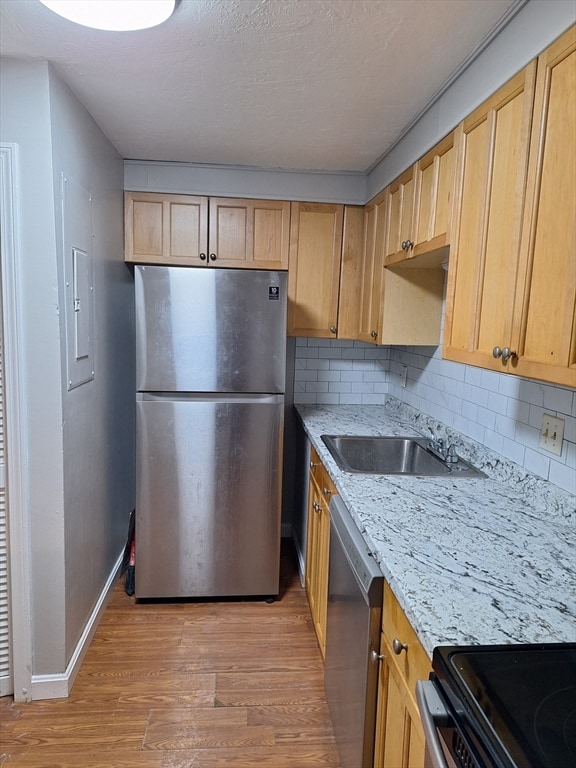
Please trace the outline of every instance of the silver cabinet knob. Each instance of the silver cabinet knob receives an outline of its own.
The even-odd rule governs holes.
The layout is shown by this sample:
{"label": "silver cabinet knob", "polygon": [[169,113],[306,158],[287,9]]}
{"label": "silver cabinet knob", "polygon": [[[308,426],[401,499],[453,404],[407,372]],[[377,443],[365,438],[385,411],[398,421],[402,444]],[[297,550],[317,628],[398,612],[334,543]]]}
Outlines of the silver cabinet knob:
{"label": "silver cabinet knob", "polygon": [[327,496],[331,495],[332,491],[329,488],[325,487],[324,486],[323,491],[324,495]]}
{"label": "silver cabinet knob", "polygon": [[377,331],[373,330],[370,334],[371,338],[375,339],[377,336]]}
{"label": "silver cabinet knob", "polygon": [[400,655],[404,651],[408,652],[408,646],[406,643],[402,643],[398,638],[394,638],[392,644],[393,650],[396,655]]}
{"label": "silver cabinet knob", "polygon": [[205,261],[206,259],[207,258],[205,253],[200,253],[199,256],[200,260]]}
{"label": "silver cabinet knob", "polygon": [[409,240],[407,240],[402,243],[402,249],[406,251],[410,250],[414,247],[414,243]]}
{"label": "silver cabinet knob", "polygon": [[329,329],[332,334],[336,334],[337,333],[337,329],[336,326],[332,325],[331,325]]}
{"label": "silver cabinet knob", "polygon": [[497,359],[501,357],[502,353],[502,351],[500,347],[499,346],[495,346],[493,349],[492,353],[494,358]]}
{"label": "silver cabinet knob", "polygon": [[517,352],[505,346],[502,350],[502,359],[505,363],[506,362],[511,359],[517,357]]}
{"label": "silver cabinet knob", "polygon": [[312,461],[310,461],[309,466],[311,470],[312,470],[319,465],[318,464]]}
{"label": "silver cabinet knob", "polygon": [[380,661],[384,659],[384,655],[376,653],[378,652],[374,650],[372,650],[370,654],[370,658],[372,663],[376,664]]}
{"label": "silver cabinet knob", "polygon": [[211,261],[215,261],[217,258],[216,254],[215,253],[211,253],[209,257],[209,258]]}

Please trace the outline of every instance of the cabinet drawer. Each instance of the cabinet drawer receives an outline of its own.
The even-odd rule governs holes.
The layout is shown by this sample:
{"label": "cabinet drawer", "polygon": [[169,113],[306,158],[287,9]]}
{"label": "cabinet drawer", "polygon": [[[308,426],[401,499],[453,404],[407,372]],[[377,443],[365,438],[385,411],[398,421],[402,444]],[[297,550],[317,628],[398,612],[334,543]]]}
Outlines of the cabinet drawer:
{"label": "cabinet drawer", "polygon": [[311,445],[310,454],[310,473],[316,482],[320,491],[328,503],[329,503],[331,496],[337,493],[336,489],[315,448]]}
{"label": "cabinet drawer", "polygon": [[[385,642],[382,652],[389,656],[390,661],[398,670],[406,682],[411,693],[415,695],[415,682],[420,679],[427,679],[431,670],[431,661],[394,595],[389,585],[385,582],[384,591],[383,618],[382,622],[383,638]],[[399,648],[400,652],[394,651],[395,639],[406,647]]]}

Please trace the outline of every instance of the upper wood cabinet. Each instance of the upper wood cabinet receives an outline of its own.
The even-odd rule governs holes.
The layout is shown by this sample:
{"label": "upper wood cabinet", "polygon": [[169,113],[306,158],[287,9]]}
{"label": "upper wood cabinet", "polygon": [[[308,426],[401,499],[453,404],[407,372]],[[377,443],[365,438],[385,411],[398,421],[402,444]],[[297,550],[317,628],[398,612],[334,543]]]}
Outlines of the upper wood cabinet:
{"label": "upper wood cabinet", "polygon": [[385,190],[365,207],[363,265],[357,338],[362,341],[378,344],[436,346],[440,341],[444,273],[442,269],[421,267],[419,260],[412,259],[399,263],[395,267],[384,269],[384,257],[385,237],[390,213],[388,191]]}
{"label": "upper wood cabinet", "polygon": [[125,260],[129,262],[168,264],[185,264],[200,263],[198,255],[203,254],[207,259],[208,241],[208,198],[188,195],[168,195],[153,193],[125,192]]}
{"label": "upper wood cabinet", "polygon": [[391,265],[432,252],[438,254],[434,266],[448,259],[446,247],[450,240],[451,209],[455,167],[454,132],[440,142],[387,188],[388,204],[388,222],[386,234],[384,260],[386,265]]}
{"label": "upper wood cabinet", "polygon": [[529,134],[532,111],[536,66],[534,61],[500,89],[462,122],[457,131],[459,159],[457,196],[448,277],[444,357],[461,362],[480,365],[497,370],[502,370],[502,361],[493,357],[494,347],[512,349],[512,322],[515,299],[524,195],[527,170]]}
{"label": "upper wood cabinet", "polygon": [[[409,247],[406,251],[414,257],[446,247],[450,241],[451,214],[455,173],[455,160],[454,131],[447,136],[418,161],[416,171],[416,191],[413,230],[415,234],[413,250]],[[443,259],[447,258],[446,252]]]}
{"label": "upper wood cabinet", "polygon": [[209,198],[209,260],[216,256],[217,266],[281,270],[288,269],[290,222],[290,203],[282,201],[271,201],[237,199]]}
{"label": "upper wood cabinet", "polygon": [[407,243],[414,245],[414,233],[413,229],[414,219],[416,164],[407,170],[386,188],[385,193],[387,197],[387,227],[385,237],[384,255],[386,263],[406,258],[409,250]]}
{"label": "upper wood cabinet", "polygon": [[171,195],[152,193],[125,192],[125,260],[130,262],[202,266],[208,264],[212,266],[286,270],[288,264],[290,206],[289,202],[199,197],[188,195]]}
{"label": "upper wood cabinet", "polygon": [[359,309],[358,340],[370,343],[380,344],[381,326],[381,299],[383,272],[383,255],[388,198],[385,190],[372,201],[365,206],[364,215],[364,227],[361,287]]}
{"label": "upper wood cabinet", "polygon": [[539,57],[476,110],[458,129],[459,157],[459,188],[456,203],[457,231],[452,239],[447,300],[444,358],[569,386],[576,386],[576,157],[574,137],[576,132],[576,27],[572,27]]}
{"label": "upper wood cabinet", "polygon": [[329,338],[355,338],[357,331],[358,304],[360,293],[362,243],[363,233],[363,207],[345,206],[338,204],[292,203],[291,221],[289,273],[288,335],[293,336]]}
{"label": "upper wood cabinet", "polygon": [[529,166],[512,335],[512,341],[517,357],[510,360],[516,374],[576,387],[576,27],[572,27],[539,57],[530,148]]}

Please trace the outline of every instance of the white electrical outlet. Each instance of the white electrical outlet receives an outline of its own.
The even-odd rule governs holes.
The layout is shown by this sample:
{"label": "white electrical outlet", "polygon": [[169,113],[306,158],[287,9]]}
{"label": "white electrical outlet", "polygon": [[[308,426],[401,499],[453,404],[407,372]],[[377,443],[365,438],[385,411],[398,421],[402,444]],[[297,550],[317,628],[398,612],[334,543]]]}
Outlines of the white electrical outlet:
{"label": "white electrical outlet", "polygon": [[554,454],[560,456],[562,451],[562,443],[565,423],[564,420],[553,416],[549,414],[544,414],[543,418],[539,445],[542,449]]}
{"label": "white electrical outlet", "polygon": [[402,368],[401,377],[401,386],[402,388],[406,388],[407,380],[407,366],[403,364]]}

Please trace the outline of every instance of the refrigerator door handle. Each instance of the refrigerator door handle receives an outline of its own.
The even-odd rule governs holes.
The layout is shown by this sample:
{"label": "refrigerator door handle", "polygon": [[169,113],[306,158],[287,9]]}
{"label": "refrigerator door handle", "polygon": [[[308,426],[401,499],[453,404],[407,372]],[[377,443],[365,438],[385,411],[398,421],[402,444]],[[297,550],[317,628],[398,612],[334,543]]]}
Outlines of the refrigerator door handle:
{"label": "refrigerator door handle", "polygon": [[275,394],[225,393],[220,393],[176,392],[169,391],[165,392],[136,392],[136,402],[161,402],[165,401],[178,402],[232,402],[240,404],[259,403],[280,403],[284,402],[284,394]]}

